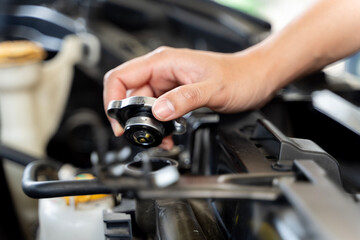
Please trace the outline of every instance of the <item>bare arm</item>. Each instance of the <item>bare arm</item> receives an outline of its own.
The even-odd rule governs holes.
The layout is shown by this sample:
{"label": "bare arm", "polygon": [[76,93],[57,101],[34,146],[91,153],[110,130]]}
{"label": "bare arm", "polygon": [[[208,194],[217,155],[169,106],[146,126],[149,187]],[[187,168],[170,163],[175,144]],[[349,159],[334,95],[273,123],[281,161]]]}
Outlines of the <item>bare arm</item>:
{"label": "bare arm", "polygon": [[334,0],[319,0],[307,11],[301,16],[295,20],[279,33],[270,37],[256,47],[265,55],[268,60],[274,61],[270,66],[270,73],[275,76],[275,84],[279,87],[284,85],[296,78],[302,75],[322,68],[327,65],[360,50],[360,36],[359,32],[360,28],[360,1],[354,0],[344,0],[340,1]]}
{"label": "bare arm", "polygon": [[[158,97],[153,108],[153,115],[161,121],[174,119],[194,109],[205,106],[221,112],[234,112],[258,107],[268,101],[276,91],[298,77],[319,69],[360,49],[360,0],[319,0],[316,4],[280,32],[271,36],[259,44],[243,51],[232,54],[225,54],[184,49],[160,48],[151,53],[128,62],[108,72],[104,79],[104,101],[105,109],[110,101],[125,98],[128,90],[132,91],[132,95],[141,95]],[[110,119],[115,135],[121,135],[124,131],[114,119]]]}

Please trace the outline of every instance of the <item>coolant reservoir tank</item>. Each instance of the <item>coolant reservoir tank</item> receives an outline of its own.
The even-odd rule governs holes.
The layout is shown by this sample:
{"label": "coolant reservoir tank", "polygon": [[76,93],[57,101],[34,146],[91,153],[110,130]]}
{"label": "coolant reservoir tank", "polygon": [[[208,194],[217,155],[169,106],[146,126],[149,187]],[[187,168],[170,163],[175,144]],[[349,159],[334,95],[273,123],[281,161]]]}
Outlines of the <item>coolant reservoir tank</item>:
{"label": "coolant reservoir tank", "polygon": [[102,240],[104,239],[103,218],[103,210],[114,208],[114,201],[112,195],[87,195],[85,196],[66,197],[58,198],[41,199],[39,202],[39,219],[40,229],[38,239],[43,240]]}

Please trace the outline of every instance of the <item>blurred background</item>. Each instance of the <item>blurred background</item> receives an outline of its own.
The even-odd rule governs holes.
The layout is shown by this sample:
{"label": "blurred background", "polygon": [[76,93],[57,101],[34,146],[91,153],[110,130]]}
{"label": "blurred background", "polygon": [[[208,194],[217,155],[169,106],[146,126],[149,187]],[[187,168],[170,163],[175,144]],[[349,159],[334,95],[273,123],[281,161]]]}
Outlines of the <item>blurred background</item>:
{"label": "blurred background", "polygon": [[[132,158],[140,150],[128,145],[124,139],[113,137],[110,127],[103,110],[102,93],[102,83],[104,74],[109,70],[129,60],[147,53],[161,46],[179,47],[230,53],[242,50],[261,41],[272,33],[280,30],[312,4],[316,0],[114,0],[33,0],[29,1],[4,0],[0,1],[0,41],[4,44],[0,51],[0,124],[2,151],[6,150],[6,146],[38,158],[50,158],[63,163],[69,163],[79,168],[88,168],[92,167],[91,154],[99,148],[124,154],[118,158]],[[17,163],[3,159],[0,169],[0,190],[3,202],[0,208],[3,216],[0,220],[0,239],[35,239],[38,225],[37,201],[26,197],[21,191],[21,179],[24,165],[28,164],[20,159]],[[299,124],[306,122],[303,117],[313,113],[307,107],[309,93],[317,86],[306,82],[299,85],[297,98],[293,98],[294,88],[289,88],[290,94],[286,95],[286,91],[278,96],[298,106],[302,112],[295,116],[290,107],[276,109],[276,99],[274,104],[264,108],[264,112],[287,134],[297,137],[317,138],[326,131],[319,132],[316,123],[309,131],[303,131]],[[331,66],[324,71],[328,76],[326,84],[352,86],[351,91],[339,91],[348,99],[358,101],[352,93],[359,87],[357,76],[359,69],[356,55]],[[14,40],[27,40],[37,44],[33,47],[22,41],[16,46],[10,46],[5,43]],[[318,138],[321,147],[330,152],[334,145]],[[105,129],[106,135],[105,141],[100,142],[95,129]],[[351,159],[353,155],[348,151],[344,156],[340,150],[331,153],[345,159]],[[317,78],[323,84],[323,72]],[[283,115],[287,122],[280,120]],[[355,141],[359,141],[356,133]]]}

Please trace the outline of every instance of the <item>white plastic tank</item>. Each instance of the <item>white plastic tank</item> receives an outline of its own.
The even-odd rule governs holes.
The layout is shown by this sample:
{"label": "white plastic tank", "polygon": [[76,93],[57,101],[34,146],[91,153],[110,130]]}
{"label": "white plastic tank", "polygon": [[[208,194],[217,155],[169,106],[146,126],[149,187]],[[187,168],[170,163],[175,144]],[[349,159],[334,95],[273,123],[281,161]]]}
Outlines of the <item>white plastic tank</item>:
{"label": "white plastic tank", "polygon": [[108,197],[88,202],[75,204],[71,203],[67,205],[65,198],[59,198],[41,199],[39,202],[39,225],[40,223],[38,239],[41,240],[104,240],[103,219],[103,210],[111,208],[115,205],[114,204],[112,197]]}
{"label": "white plastic tank", "polygon": [[38,240],[104,240],[104,235],[103,210],[114,208],[114,198],[110,195],[99,194],[97,195],[91,195],[43,199],[39,200],[39,227]]}

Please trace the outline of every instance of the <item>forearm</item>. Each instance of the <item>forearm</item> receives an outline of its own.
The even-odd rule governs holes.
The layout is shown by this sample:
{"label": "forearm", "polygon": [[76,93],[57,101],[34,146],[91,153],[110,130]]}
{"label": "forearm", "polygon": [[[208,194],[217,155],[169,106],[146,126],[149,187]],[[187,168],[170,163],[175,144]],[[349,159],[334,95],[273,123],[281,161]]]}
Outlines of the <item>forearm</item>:
{"label": "forearm", "polygon": [[271,84],[277,89],[285,85],[294,79],[302,75],[322,68],[327,65],[353,53],[360,49],[360,0],[319,0],[315,5],[281,31],[265,40],[257,46],[249,51],[259,51],[261,57],[265,72]]}
{"label": "forearm", "polygon": [[[158,97],[152,109],[154,115],[158,120],[167,121],[177,118],[195,109],[205,106],[220,112],[236,112],[258,107],[262,105],[271,98],[276,91],[298,77],[319,69],[360,49],[360,0],[319,0],[314,6],[282,30],[249,49],[233,54],[224,54],[190,50],[166,48],[161,48],[149,54],[132,60],[112,70],[105,76],[104,87],[104,108],[112,100],[125,98],[127,90],[132,90],[132,95],[137,95]],[[110,119],[116,135],[121,135],[124,131],[114,119]]]}

